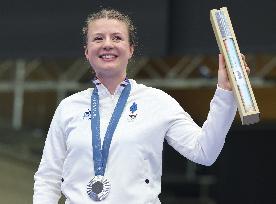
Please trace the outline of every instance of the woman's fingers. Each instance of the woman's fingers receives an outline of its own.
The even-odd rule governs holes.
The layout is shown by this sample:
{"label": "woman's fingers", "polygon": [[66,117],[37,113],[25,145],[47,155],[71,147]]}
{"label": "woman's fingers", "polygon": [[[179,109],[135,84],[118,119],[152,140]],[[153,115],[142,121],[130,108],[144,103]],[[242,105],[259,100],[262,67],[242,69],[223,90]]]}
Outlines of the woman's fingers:
{"label": "woman's fingers", "polygon": [[246,62],[246,58],[245,55],[244,55],[241,53],[242,58],[246,71],[249,76],[250,73],[250,69]]}
{"label": "woman's fingers", "polygon": [[250,74],[250,69],[248,66],[246,67],[245,68],[248,75]]}

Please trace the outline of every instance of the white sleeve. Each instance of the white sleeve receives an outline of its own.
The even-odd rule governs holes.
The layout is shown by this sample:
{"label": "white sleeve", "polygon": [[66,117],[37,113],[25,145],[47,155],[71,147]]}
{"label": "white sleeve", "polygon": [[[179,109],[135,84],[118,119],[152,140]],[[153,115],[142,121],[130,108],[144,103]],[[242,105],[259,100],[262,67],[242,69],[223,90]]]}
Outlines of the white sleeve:
{"label": "white sleeve", "polygon": [[45,144],[41,161],[38,169],[34,177],[35,182],[34,185],[33,204],[57,204],[61,196],[61,184],[63,164],[66,152],[66,147],[64,137],[64,131],[62,127],[62,122],[60,106],[59,106],[56,111],[54,115],[48,132],[47,137]]}
{"label": "white sleeve", "polygon": [[169,144],[181,154],[192,161],[200,164],[209,166],[214,163],[223,147],[225,140],[227,134],[230,128],[235,116],[237,108],[235,100],[232,92],[224,90],[218,87],[212,100],[210,104],[210,110],[207,119],[201,128],[197,125],[187,113],[177,104],[175,110],[174,108],[172,119],[171,117],[169,128],[166,134],[166,139]]}

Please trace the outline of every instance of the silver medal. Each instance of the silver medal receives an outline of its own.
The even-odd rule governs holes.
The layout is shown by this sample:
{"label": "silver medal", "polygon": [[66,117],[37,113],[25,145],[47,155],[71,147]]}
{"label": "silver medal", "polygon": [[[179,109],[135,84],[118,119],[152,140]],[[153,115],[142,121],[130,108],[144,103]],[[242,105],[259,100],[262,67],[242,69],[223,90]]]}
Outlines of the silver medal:
{"label": "silver medal", "polygon": [[107,179],[100,175],[96,176],[91,180],[87,186],[87,192],[90,198],[96,201],[100,201],[106,198],[108,195],[110,191],[110,187],[111,187],[110,183]]}

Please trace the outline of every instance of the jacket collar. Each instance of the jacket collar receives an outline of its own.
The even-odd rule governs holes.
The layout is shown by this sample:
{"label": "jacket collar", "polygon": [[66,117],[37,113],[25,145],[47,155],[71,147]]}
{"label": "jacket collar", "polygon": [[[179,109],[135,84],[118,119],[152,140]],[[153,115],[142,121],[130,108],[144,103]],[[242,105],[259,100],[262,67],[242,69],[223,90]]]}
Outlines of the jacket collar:
{"label": "jacket collar", "polygon": [[[96,87],[97,87],[99,96],[112,96],[112,95],[109,91],[101,82],[96,76],[92,81]],[[130,83],[127,77],[117,86],[113,95],[115,96],[116,95],[120,95],[125,86],[129,83]]]}

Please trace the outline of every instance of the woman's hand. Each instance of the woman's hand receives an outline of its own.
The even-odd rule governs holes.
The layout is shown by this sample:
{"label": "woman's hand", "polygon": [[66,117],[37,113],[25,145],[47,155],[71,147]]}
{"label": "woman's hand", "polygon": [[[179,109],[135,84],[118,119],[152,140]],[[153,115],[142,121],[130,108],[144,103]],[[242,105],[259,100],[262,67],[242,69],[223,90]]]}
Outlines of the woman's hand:
{"label": "woman's hand", "polygon": [[[231,91],[232,89],[228,76],[226,68],[226,62],[225,64],[224,56],[221,54],[219,54],[219,61],[218,78],[218,86],[223,89]],[[245,60],[245,56],[242,54],[241,53],[244,65],[246,69],[247,74],[249,74],[250,73],[250,69],[247,64]]]}

